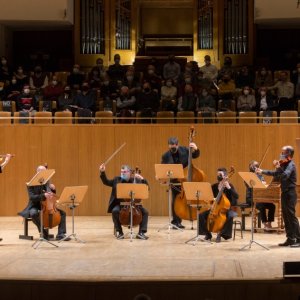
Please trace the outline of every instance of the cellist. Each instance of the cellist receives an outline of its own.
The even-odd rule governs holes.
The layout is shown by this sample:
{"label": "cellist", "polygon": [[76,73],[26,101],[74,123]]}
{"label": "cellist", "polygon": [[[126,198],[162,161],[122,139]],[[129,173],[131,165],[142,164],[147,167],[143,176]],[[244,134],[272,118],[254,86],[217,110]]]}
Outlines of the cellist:
{"label": "cellist", "polygon": [[[27,186],[29,198],[29,202],[24,210],[18,213],[21,216],[25,218],[32,218],[32,222],[36,225],[40,233],[40,219],[41,201],[52,198],[56,192],[55,186],[48,181],[46,184],[37,186]],[[64,241],[69,241],[72,239],[66,236],[66,213],[62,210],[58,210],[61,216],[61,220],[58,226],[58,232],[56,236],[56,240],[64,239]],[[37,169],[37,173],[41,171],[46,169],[46,166],[40,165]],[[49,239],[48,235],[48,231],[44,229],[43,234],[44,239]]]}
{"label": "cellist", "polygon": [[[117,232],[116,238],[119,240],[124,239],[124,234],[122,228],[121,222],[120,222],[119,218],[121,207],[120,203],[122,199],[117,199],[117,183],[143,183],[148,185],[147,179],[142,178],[144,177],[136,172],[132,177],[132,171],[130,166],[126,165],[121,166],[120,176],[116,176],[112,179],[108,179],[105,172],[106,168],[105,162],[99,166],[100,178],[103,184],[111,187],[112,189],[108,209],[108,213],[112,213],[112,217],[116,232]],[[146,240],[149,238],[144,234],[147,232],[148,218],[149,214],[145,207],[140,206],[142,214],[142,220],[139,226],[139,231],[136,237],[137,239]]]}
{"label": "cellist", "polygon": [[[223,188],[223,193],[229,201],[231,207],[237,205],[237,201],[239,196],[234,187],[229,181],[227,177],[228,172],[226,168],[218,168],[217,173],[217,180],[218,182],[212,185],[212,189],[215,199]],[[218,232],[217,231],[216,243],[221,243],[221,237],[226,240],[231,238],[232,236],[233,217],[237,214],[229,208],[226,214],[226,221],[224,224],[222,229]],[[205,235],[205,240],[212,240],[212,233],[208,229],[207,223],[208,215],[210,214],[210,210],[204,212],[199,215],[199,235]]]}
{"label": "cellist", "polygon": [[[184,169],[188,166],[189,154],[189,147],[179,146],[178,138],[174,137],[170,137],[168,140],[168,144],[169,150],[162,155],[161,164],[182,164]],[[174,208],[175,199],[178,193],[180,193],[180,189],[172,189],[172,214],[173,220],[170,222],[174,225],[173,229],[177,229],[177,227],[181,229],[185,229],[185,226],[181,224],[182,220],[176,215]],[[194,142],[190,142],[189,146],[192,150],[192,158],[194,159],[200,157],[200,150]]]}

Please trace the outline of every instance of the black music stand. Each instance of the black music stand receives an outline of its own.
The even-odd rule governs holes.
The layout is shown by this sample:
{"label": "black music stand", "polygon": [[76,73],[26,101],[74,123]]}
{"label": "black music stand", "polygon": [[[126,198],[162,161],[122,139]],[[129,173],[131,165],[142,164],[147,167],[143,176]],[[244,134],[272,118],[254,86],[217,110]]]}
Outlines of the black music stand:
{"label": "black music stand", "polygon": [[200,240],[201,241],[211,243],[211,241],[201,238],[199,232],[199,215],[201,211],[201,208],[207,208],[207,211],[208,210],[214,198],[211,186],[211,184],[207,182],[183,182],[183,187],[185,192],[186,198],[190,203],[189,205],[197,208],[197,235],[194,237],[190,239],[185,242],[187,244],[190,242],[194,241],[193,245],[195,246],[196,242]]}
{"label": "black music stand", "polygon": [[70,208],[72,212],[72,233],[60,240],[59,239],[59,243],[62,242],[67,239],[72,237],[78,242],[85,243],[85,241],[81,240],[74,231],[74,211],[77,206],[79,206],[83,199],[87,191],[88,187],[89,186],[74,186],[70,187],[65,187],[61,195],[59,200],[59,204],[62,205],[66,206]]}
{"label": "black music stand", "polygon": [[149,193],[149,189],[147,185],[146,184],[126,183],[118,183],[117,186],[117,198],[120,199],[130,199],[130,202],[121,203],[124,205],[130,205],[130,222],[129,226],[130,230],[129,234],[130,236],[130,242],[132,242],[133,236],[134,235],[133,230],[133,207],[135,204],[135,199],[143,200],[148,198]]}
{"label": "black music stand", "polygon": [[[251,172],[238,172],[239,174],[249,187],[253,189],[263,189],[267,188],[267,186],[261,182],[261,181],[255,173]],[[251,207],[251,239],[248,244],[241,248],[239,250],[243,250],[247,248],[251,248],[252,243],[254,243],[263,248],[267,250],[271,250],[269,248],[259,243],[254,240],[254,208],[254,204],[252,200]]]}
{"label": "black music stand", "polygon": [[[173,228],[182,231],[179,227],[171,223],[172,213],[172,188],[173,186],[173,189],[176,184],[171,182],[172,179],[183,179],[184,177],[183,167],[182,164],[155,164],[156,179],[160,180],[165,181],[168,186],[168,212],[169,222],[163,228],[167,227],[168,228],[168,232],[170,235],[170,229]],[[182,185],[178,182],[177,185]],[[161,229],[157,230],[160,231]]]}
{"label": "black music stand", "polygon": [[[51,178],[55,173],[55,170],[53,169],[45,169],[47,170],[42,170],[34,175],[34,177],[27,183],[27,186],[38,186],[45,185]],[[57,245],[51,242],[44,238],[43,229],[44,231],[43,222],[43,217],[42,210],[40,210],[40,235],[39,239],[31,246],[35,249],[37,249],[39,245],[43,242],[47,242],[49,244],[53,246],[58,247]]]}

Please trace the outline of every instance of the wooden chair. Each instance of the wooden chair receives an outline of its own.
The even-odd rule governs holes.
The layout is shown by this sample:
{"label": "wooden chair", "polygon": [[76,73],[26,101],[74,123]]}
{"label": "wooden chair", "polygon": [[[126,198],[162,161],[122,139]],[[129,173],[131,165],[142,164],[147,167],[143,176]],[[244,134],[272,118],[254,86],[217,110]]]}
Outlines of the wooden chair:
{"label": "wooden chair", "polygon": [[0,124],[11,124],[11,112],[4,111],[0,111]]}
{"label": "wooden chair", "polygon": [[238,122],[241,123],[257,123],[257,112],[253,111],[240,111],[238,114]]}
{"label": "wooden chair", "polygon": [[197,114],[197,122],[200,123],[215,123],[216,121],[216,113],[214,112],[205,112],[199,111]]}
{"label": "wooden chair", "polygon": [[217,115],[217,119],[218,123],[236,123],[236,112],[234,111],[221,111],[223,112],[218,112]]}
{"label": "wooden chair", "polygon": [[265,111],[264,113],[264,111],[260,111],[259,113],[259,117],[258,122],[261,123],[277,123],[278,119],[277,121],[277,111],[271,111],[272,115],[271,118],[265,116],[265,119],[264,116]]}
{"label": "wooden chair", "polygon": [[181,111],[177,112],[177,114],[176,119],[177,123],[195,123],[195,115],[194,111]]}
{"label": "wooden chair", "polygon": [[227,108],[231,110],[232,111],[236,111],[236,101],[232,99],[231,101],[230,99],[230,102],[229,107],[225,107],[224,102],[226,101],[220,100],[218,102],[218,110],[220,110],[224,108]]}
{"label": "wooden chair", "polygon": [[[116,100],[112,100],[112,111],[114,116],[116,115],[116,111],[117,109],[116,104]],[[99,111],[104,111],[105,109],[104,104],[104,100],[100,99],[102,100],[99,100]]]}
{"label": "wooden chair", "polygon": [[[16,110],[16,103],[15,101],[11,101],[11,113],[14,113]],[[0,111],[4,111],[4,107],[3,102],[5,101],[0,101]],[[6,100],[9,101],[11,100]]]}
{"label": "wooden chair", "polygon": [[57,111],[59,112],[55,112],[54,117],[54,123],[57,124],[71,124],[73,123],[72,112],[68,111]]}
{"label": "wooden chair", "polygon": [[13,123],[16,124],[31,124],[32,122],[32,118],[31,116],[27,117],[20,118],[20,113],[18,110],[16,113],[15,111],[13,115],[14,117]]}
{"label": "wooden chair", "polygon": [[[42,100],[38,102],[39,110],[41,112],[43,111],[44,107],[44,101]],[[51,108],[52,110],[56,110],[57,108],[57,101],[51,101]]]}
{"label": "wooden chair", "polygon": [[280,115],[279,122],[282,123],[298,123],[298,119],[299,119],[298,115],[298,111],[280,111]]}
{"label": "wooden chair", "polygon": [[95,114],[95,121],[98,125],[99,123],[103,124],[112,124],[114,120],[113,117],[113,112],[111,111],[97,111]]}
{"label": "wooden chair", "polygon": [[44,111],[39,111],[41,112],[36,112],[33,118],[34,124],[51,124],[52,122],[52,112]]}
{"label": "wooden chair", "polygon": [[174,123],[174,112],[172,111],[158,111],[157,114],[157,123]]}

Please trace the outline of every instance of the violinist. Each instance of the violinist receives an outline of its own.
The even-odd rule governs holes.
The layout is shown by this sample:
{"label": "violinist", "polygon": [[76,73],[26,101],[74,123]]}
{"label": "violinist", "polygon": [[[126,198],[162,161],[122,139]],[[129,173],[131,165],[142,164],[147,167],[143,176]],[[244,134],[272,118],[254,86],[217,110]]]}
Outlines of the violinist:
{"label": "violinist", "polygon": [[[169,150],[162,155],[161,164],[182,164],[184,169],[188,166],[189,152],[189,147],[179,146],[178,138],[174,137],[170,137],[168,140],[168,144]],[[177,216],[174,209],[174,205],[176,196],[180,193],[180,188],[176,187],[176,189],[172,188],[172,212],[173,220],[170,222],[174,225],[173,230],[178,228],[182,229],[186,228],[181,224],[182,220]],[[192,158],[194,159],[200,157],[200,151],[195,143],[191,142],[189,146],[192,150]],[[172,180],[173,183],[177,181]]]}
{"label": "violinist", "polygon": [[[11,154],[7,154],[6,153],[5,158],[3,162],[1,162],[0,167],[0,172],[1,174],[4,168],[9,162],[12,156]],[[3,161],[3,158],[2,159]]]}
{"label": "violinist", "polygon": [[[56,191],[55,186],[48,181],[46,184],[37,186],[27,186],[29,198],[29,202],[24,210],[18,213],[21,216],[25,218],[32,218],[32,222],[36,225],[40,233],[40,219],[41,201],[45,201],[46,199],[50,199],[55,196]],[[58,210],[61,216],[61,220],[58,226],[58,232],[56,236],[56,240],[64,239],[64,241],[70,241],[72,238],[66,238],[66,213],[62,210]],[[43,231],[43,237],[48,240],[48,232],[45,228]],[[46,167],[42,165],[37,168],[37,173],[41,171],[46,169]]]}
{"label": "violinist", "polygon": [[[264,229],[265,231],[269,231],[272,227],[272,222],[274,222],[275,211],[275,207],[276,208],[274,203],[256,203],[256,208],[260,211],[261,219],[261,220],[264,225]],[[246,202],[251,206],[252,206],[253,196],[253,188],[249,187],[245,182],[246,188]],[[258,162],[253,160],[249,164],[249,171],[254,173],[257,168],[259,168],[259,164]],[[266,183],[263,176],[258,174],[257,173],[258,178],[262,181],[262,183],[266,184]]]}
{"label": "violinist", "polygon": [[297,180],[296,176],[297,172],[296,170],[296,166],[293,160],[294,150],[295,149],[291,146],[288,145],[283,147],[280,156],[280,160],[274,160],[273,163],[275,167],[275,171],[269,170],[263,170],[258,168],[254,171],[258,174],[262,174],[278,178],[281,184],[281,198],[282,214],[285,225],[286,235],[287,238],[285,242],[279,244],[279,246],[283,246],[300,247],[300,233],[299,222],[296,216],[295,208],[297,203],[297,199],[296,186]]}
{"label": "violinist", "polygon": [[[212,189],[214,197],[218,196],[219,192],[223,187],[223,193],[228,199],[230,203],[231,207],[237,205],[237,201],[239,196],[234,187],[228,180],[227,175],[227,168],[218,168],[217,173],[217,180],[218,182],[212,185]],[[218,233],[217,231],[216,243],[221,243],[221,237],[226,240],[231,238],[232,234],[233,218],[236,214],[233,210],[229,209],[226,214],[226,221],[222,229]],[[204,212],[199,215],[199,235],[205,235],[205,240],[211,240],[212,236],[212,232],[209,232],[207,223],[208,215],[210,214],[210,210]]]}
{"label": "violinist", "polygon": [[[105,164],[101,164],[99,168],[100,174],[100,178],[103,184],[112,187],[111,195],[109,200],[108,213],[112,213],[112,219],[117,233],[116,238],[120,240],[120,239],[124,239],[124,236],[121,223],[119,218],[120,214],[121,207],[120,203],[123,199],[118,199],[116,195],[117,191],[117,183],[143,183],[148,185],[148,181],[141,176],[141,175],[136,172],[133,175],[131,168],[127,165],[122,165],[121,167],[120,176],[117,176],[112,179],[108,179],[105,172],[106,167]],[[144,207],[140,206],[142,214],[142,220],[139,226],[139,231],[136,237],[137,239],[146,240],[149,238],[144,234],[147,232],[148,218],[148,211]]]}

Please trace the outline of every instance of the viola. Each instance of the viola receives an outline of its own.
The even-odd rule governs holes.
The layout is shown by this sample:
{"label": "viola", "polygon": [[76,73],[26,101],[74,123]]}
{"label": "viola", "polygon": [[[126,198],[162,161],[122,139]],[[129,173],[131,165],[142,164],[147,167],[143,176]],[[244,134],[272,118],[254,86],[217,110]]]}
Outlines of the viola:
{"label": "viola", "polygon": [[[136,200],[132,204],[132,220],[133,226],[138,226],[142,221],[142,214],[140,206],[135,204],[138,203],[142,200],[138,199],[133,199]],[[123,205],[120,211],[119,218],[120,223],[124,226],[129,226],[130,224],[131,214],[131,210],[130,205]],[[131,178],[133,178],[133,183],[137,183],[136,180],[136,174],[141,174],[141,170],[137,167],[131,173]]]}
{"label": "viola", "polygon": [[225,223],[227,218],[226,215],[227,212],[230,208],[230,202],[229,200],[223,192],[225,188],[225,184],[228,180],[234,173],[235,171],[233,167],[232,166],[227,176],[223,178],[224,179],[220,182],[221,186],[221,187],[217,196],[214,201],[207,219],[207,228],[210,232],[214,232],[216,233],[221,231]]}

